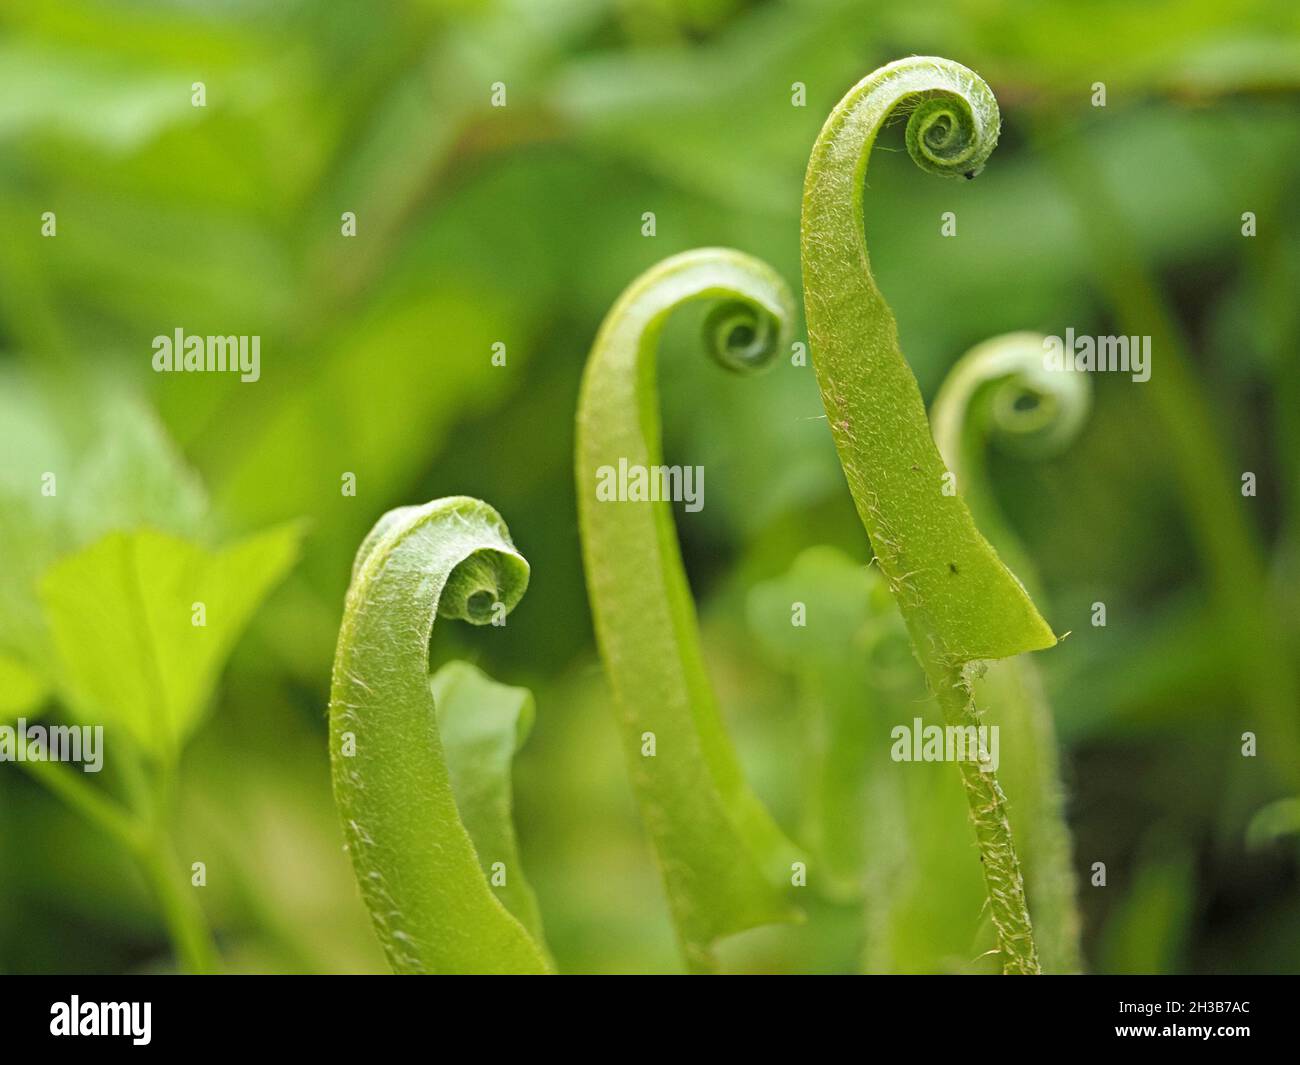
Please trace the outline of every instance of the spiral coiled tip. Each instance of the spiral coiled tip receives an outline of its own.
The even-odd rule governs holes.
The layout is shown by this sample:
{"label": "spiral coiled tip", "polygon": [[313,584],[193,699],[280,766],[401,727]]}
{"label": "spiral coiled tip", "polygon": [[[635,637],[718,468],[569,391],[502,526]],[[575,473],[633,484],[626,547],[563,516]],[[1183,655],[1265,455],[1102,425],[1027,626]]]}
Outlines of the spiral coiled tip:
{"label": "spiral coiled tip", "polygon": [[996,386],[990,400],[991,425],[1001,445],[1025,454],[1047,457],[1057,453],[1070,444],[1080,433],[1090,410],[1092,394],[1091,383],[1084,375],[1056,373],[1045,370],[1042,365],[1042,344],[1029,339],[1023,344],[1023,363]]}
{"label": "spiral coiled tip", "polygon": [[704,324],[704,342],[711,356],[723,367],[734,372],[749,373],[763,369],[771,364],[777,351],[782,330],[780,322],[767,310],[743,301],[730,301],[720,304],[711,310]]}
{"label": "spiral coiled tip", "polygon": [[1000,114],[995,96],[984,81],[966,68],[951,63],[944,73],[955,82],[951,88],[934,89],[913,105],[906,128],[905,141],[908,152],[920,169],[943,176],[972,179],[980,173],[996,145],[1000,134]]}
{"label": "spiral coiled tip", "polygon": [[494,549],[485,549],[474,552],[457,565],[449,575],[438,604],[438,613],[441,617],[466,621],[476,625],[489,624],[509,613],[523,595],[528,583],[529,568],[521,556]]}
{"label": "spiral coiled tip", "polygon": [[1081,431],[1091,407],[1092,387],[1086,375],[1051,371],[1044,364],[1045,338],[1040,334],[1023,332],[998,336],[975,347],[960,360],[941,389],[934,406],[935,437],[947,459],[954,462],[962,428],[972,418],[982,422],[1001,447],[1026,456],[1049,457],[1067,447]]}

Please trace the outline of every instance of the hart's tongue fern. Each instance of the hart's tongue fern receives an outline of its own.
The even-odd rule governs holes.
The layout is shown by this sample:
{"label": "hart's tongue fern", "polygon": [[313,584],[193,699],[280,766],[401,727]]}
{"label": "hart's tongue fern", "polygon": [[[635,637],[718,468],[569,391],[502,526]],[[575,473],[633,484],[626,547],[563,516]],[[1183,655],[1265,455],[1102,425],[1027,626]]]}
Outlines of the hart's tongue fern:
{"label": "hart's tongue fern", "polygon": [[[1051,646],[1056,640],[1021,585],[978,531],[961,497],[944,491],[951,482],[931,435],[919,387],[900,349],[895,318],[872,278],[863,225],[863,190],[870,150],[890,117],[906,113],[906,146],[919,168],[939,175],[968,178],[978,175],[997,142],[1000,120],[996,100],[987,85],[972,71],[942,58],[918,57],[887,64],[856,85],[832,111],[814,146],[805,181],[801,230],[805,304],[811,352],[831,429],[852,496],[881,570],[901,610],[918,657],[949,725],[979,724],[970,682],[974,663]],[[990,906],[1005,973],[1037,973],[1039,967],[1022,878],[1001,788],[989,768],[968,760],[959,764],[984,868]]]}

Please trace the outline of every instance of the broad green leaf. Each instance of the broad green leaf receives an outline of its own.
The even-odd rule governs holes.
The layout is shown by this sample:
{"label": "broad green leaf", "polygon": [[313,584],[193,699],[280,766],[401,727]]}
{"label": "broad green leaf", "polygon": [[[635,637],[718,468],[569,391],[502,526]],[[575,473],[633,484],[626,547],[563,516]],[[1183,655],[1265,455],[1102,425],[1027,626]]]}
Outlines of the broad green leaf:
{"label": "broad green leaf", "polygon": [[[334,793],[361,893],[390,964],[399,973],[545,973],[549,968],[545,952],[526,927],[537,921],[518,892],[509,897],[526,917],[517,916],[493,890],[480,866],[513,838],[500,819],[507,818],[503,739],[512,751],[527,713],[510,689],[489,691],[487,700],[478,699],[480,685],[459,668],[429,681],[429,646],[436,616],[487,625],[513,608],[527,588],[529,569],[499,515],[484,503],[465,497],[451,497],[387,512],[358,548],[339,635],[331,686],[330,739]],[[473,839],[457,803],[462,797],[478,839]],[[439,692],[457,704],[440,712],[435,702]],[[525,890],[517,859],[506,871]],[[481,712],[490,716],[481,723],[465,718]],[[450,730],[445,743],[440,732],[444,719]]]}
{"label": "broad green leaf", "polygon": [[543,942],[542,920],[535,895],[524,876],[512,816],[511,768],[515,753],[522,747],[532,727],[535,711],[533,696],[527,689],[498,683],[467,662],[452,661],[443,666],[430,680],[451,783],[460,817],[478,853],[481,871],[491,884],[496,876],[504,877],[504,883],[494,885],[497,896],[540,946]]}
{"label": "broad green leaf", "polygon": [[185,539],[149,529],[112,533],[51,565],[40,582],[40,599],[55,649],[59,692],[80,719],[122,729],[144,748],[162,759],[174,759],[209,704],[219,672],[257,605],[295,562],[301,533],[298,526],[285,524],[214,552]]}
{"label": "broad green leaf", "polygon": [[748,785],[726,731],[706,673],[693,603],[668,502],[597,499],[598,480],[622,464],[647,470],[663,465],[654,362],[663,325],[674,309],[692,300],[723,300],[705,323],[710,353],[730,370],[754,369],[785,349],[792,309],[789,293],[779,276],[759,261],[727,249],[700,249],[658,263],[630,285],[605,318],[585,369],[577,416],[576,477],[582,548],[597,639],[615,701],[630,775],[658,857],[683,952],[692,971],[712,969],[714,940],[762,924],[793,919],[796,913],[784,896],[795,852]]}
{"label": "broad green leaf", "polygon": [[39,706],[48,693],[48,688],[42,677],[12,656],[0,653],[0,723],[31,712]]}
{"label": "broad green leaf", "polygon": [[147,525],[188,537],[197,533],[207,503],[197,479],[185,465],[150,410],[133,397],[110,385],[94,389],[93,401],[72,389],[54,398],[17,373],[0,374],[0,486],[0,558],[4,558],[5,578],[0,584],[0,648],[38,674],[53,681],[53,653],[38,597],[38,579],[57,558],[110,532]]}

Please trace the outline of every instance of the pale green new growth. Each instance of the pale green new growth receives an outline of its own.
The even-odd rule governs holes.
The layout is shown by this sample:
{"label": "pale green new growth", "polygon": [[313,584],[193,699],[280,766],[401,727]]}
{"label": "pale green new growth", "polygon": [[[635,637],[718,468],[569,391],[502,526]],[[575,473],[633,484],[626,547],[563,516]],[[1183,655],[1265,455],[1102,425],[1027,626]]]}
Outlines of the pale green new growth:
{"label": "pale green new growth", "polygon": [[[213,552],[188,540],[146,528],[110,534],[51,565],[40,582],[39,592],[60,675],[60,694],[78,718],[122,729],[144,752],[172,763],[206,711],[221,666],[258,604],[291,567],[297,555],[301,529],[288,523]],[[201,624],[195,624],[195,605],[202,607]]]}
{"label": "pale green new growth", "polygon": [[1051,371],[1044,366],[1045,338],[1038,333],[1021,332],[995,337],[971,349],[951,369],[936,395],[931,412],[934,439],[949,470],[955,473],[961,496],[972,509],[981,528],[1002,554],[1011,558],[1017,572],[1033,592],[1036,581],[1030,564],[993,504],[984,466],[984,453],[991,437],[1023,454],[1047,458],[1069,445],[1080,431],[1091,406],[1091,383],[1086,374]]}
{"label": "pale green new growth", "polygon": [[[971,178],[980,172],[998,140],[1000,118],[996,101],[987,85],[973,72],[949,60],[919,56],[887,64],[856,85],[832,111],[814,146],[805,181],[801,235],[806,313],[811,351],[831,429],[854,501],[882,571],[900,607],[921,664],[949,723],[967,725],[979,722],[970,687],[969,664],[1051,646],[1056,639],[1021,585],[978,531],[961,497],[949,491],[947,472],[934,443],[917,383],[900,349],[894,316],[872,279],[863,226],[863,188],[870,151],[879,132],[894,114],[907,113],[906,145],[919,167],[941,175]],[[1039,972],[1020,869],[996,776],[968,761],[960,765],[979,846],[1005,972]]]}
{"label": "pale green new growth", "polygon": [[596,500],[599,468],[626,463],[649,468],[662,464],[655,364],[659,336],[670,313],[690,300],[723,300],[708,318],[705,331],[710,353],[729,369],[744,370],[762,365],[787,344],[793,302],[783,281],[762,262],[728,249],[703,249],[676,256],[653,267],[630,285],[606,316],[587,363],[578,407],[576,473],[582,547],[597,640],[616,703],[631,778],[661,867],[678,935],[689,967],[698,972],[714,968],[711,946],[719,938],[765,923],[793,919],[795,912],[784,896],[796,854],[746,782],[726,732],[705,670],[696,617],[668,504]]}
{"label": "pale green new growth", "polygon": [[[386,513],[358,549],[332,671],[330,741],[334,792],[361,892],[392,968],[399,973],[549,972],[535,901],[523,877],[509,817],[509,760],[531,721],[531,696],[494,683],[456,662],[429,678],[429,645],[436,616],[485,624],[514,607],[527,587],[529,569],[496,511],[472,497],[451,497]],[[495,866],[506,878],[497,896],[488,880]]]}
{"label": "pale green new growth", "polygon": [[[931,413],[936,443],[982,528],[1034,592],[1039,584],[1031,562],[998,510],[986,471],[985,453],[993,439],[1022,455],[1047,458],[1068,446],[1081,430],[1091,405],[1091,382],[1086,374],[1054,372],[1044,366],[1045,338],[1039,334],[1023,332],[998,336],[971,349],[952,368],[938,392]],[[1049,972],[1072,972],[1080,970],[1079,924],[1069,830],[1065,822],[1054,725],[1038,671],[1028,657],[993,663],[975,685],[976,695],[996,706],[1003,724],[1004,780],[1011,798],[1026,801],[1023,834],[1028,894],[1035,916],[1035,931],[1044,969]]]}

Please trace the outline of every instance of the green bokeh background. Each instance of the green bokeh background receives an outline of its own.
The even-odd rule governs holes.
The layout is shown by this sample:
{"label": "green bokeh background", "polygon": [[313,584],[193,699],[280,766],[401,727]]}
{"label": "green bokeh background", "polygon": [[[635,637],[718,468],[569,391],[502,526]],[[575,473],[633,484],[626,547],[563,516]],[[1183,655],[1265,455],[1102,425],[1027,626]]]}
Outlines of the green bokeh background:
{"label": "green bokeh background", "polygon": [[[1300,311],[1300,14],[1289,0],[845,3],[826,0],[579,0],[188,3],[182,1],[10,4],[0,14],[0,374],[13,395],[44,395],[68,447],[97,448],[76,412],[111,387],[150,406],[211,495],[204,533],[218,541],[305,518],[302,558],[244,632],[182,765],[178,850],[209,867],[202,899],[229,971],[384,971],[340,843],[325,751],[329,671],[352,552],[385,509],[450,494],[475,494],[499,509],[533,568],[532,587],[504,630],[441,626],[434,658],[464,657],[537,695],[537,724],[517,763],[515,807],[525,860],[561,971],[676,971],[679,967],[658,875],[637,818],[593,644],[578,551],[571,455],[578,376],[602,315],[627,282],[661,257],[700,245],[730,245],[763,257],[797,285],[799,200],[808,151],[829,108],[863,74],[902,54],[942,54],[980,71],[1002,103],[1003,141],[978,182],[946,182],[919,174],[891,130],[873,160],[865,211],[874,267],[927,400],[964,349],[998,332],[1154,333],[1163,312],[1181,336],[1208,446],[1233,480],[1199,488],[1248,523],[1269,590],[1258,615],[1300,658]],[[1039,657],[1060,733],[1078,870],[1106,861],[1106,888],[1081,887],[1087,967],[1102,972],[1300,971],[1300,852],[1294,826],[1246,840],[1259,810],[1294,795],[1300,749],[1242,760],[1239,734],[1255,727],[1233,660],[1244,634],[1223,623],[1189,517],[1173,443],[1142,390],[1160,388],[1164,353],[1156,348],[1150,385],[1099,375],[1094,413],[1076,445],[1048,463],[996,458],[998,498],[1043,577],[1046,618],[1072,638]],[[800,784],[792,680],[757,648],[745,620],[746,595],[815,543],[869,557],[825,425],[811,368],[789,365],[740,383],[700,356],[690,313],[666,335],[660,370],[667,459],[709,468],[708,506],[678,520],[715,684],[754,785],[785,826],[796,826]],[[144,882],[115,846],[12,764],[0,771],[0,970],[104,972],[172,967],[171,949]],[[823,904],[804,926],[751,932],[723,950],[730,969],[845,972],[858,965],[855,911]],[[193,334],[260,334],[261,381],[151,372],[151,338],[179,327]],[[957,212],[958,238],[940,237],[940,214]],[[1258,496],[1240,496],[1241,471],[1257,474]],[[1107,628],[1089,626],[1094,601],[1107,603]],[[40,236],[44,211],[57,213],[58,238]],[[356,212],[357,236],[340,236],[342,212]],[[1258,236],[1242,237],[1242,212],[1256,212]],[[495,81],[506,83],[507,107],[489,106]],[[190,105],[194,81],[206,84],[206,108]],[[340,494],[342,473],[356,473],[356,497]],[[491,365],[493,343],[506,344],[507,366]]]}

